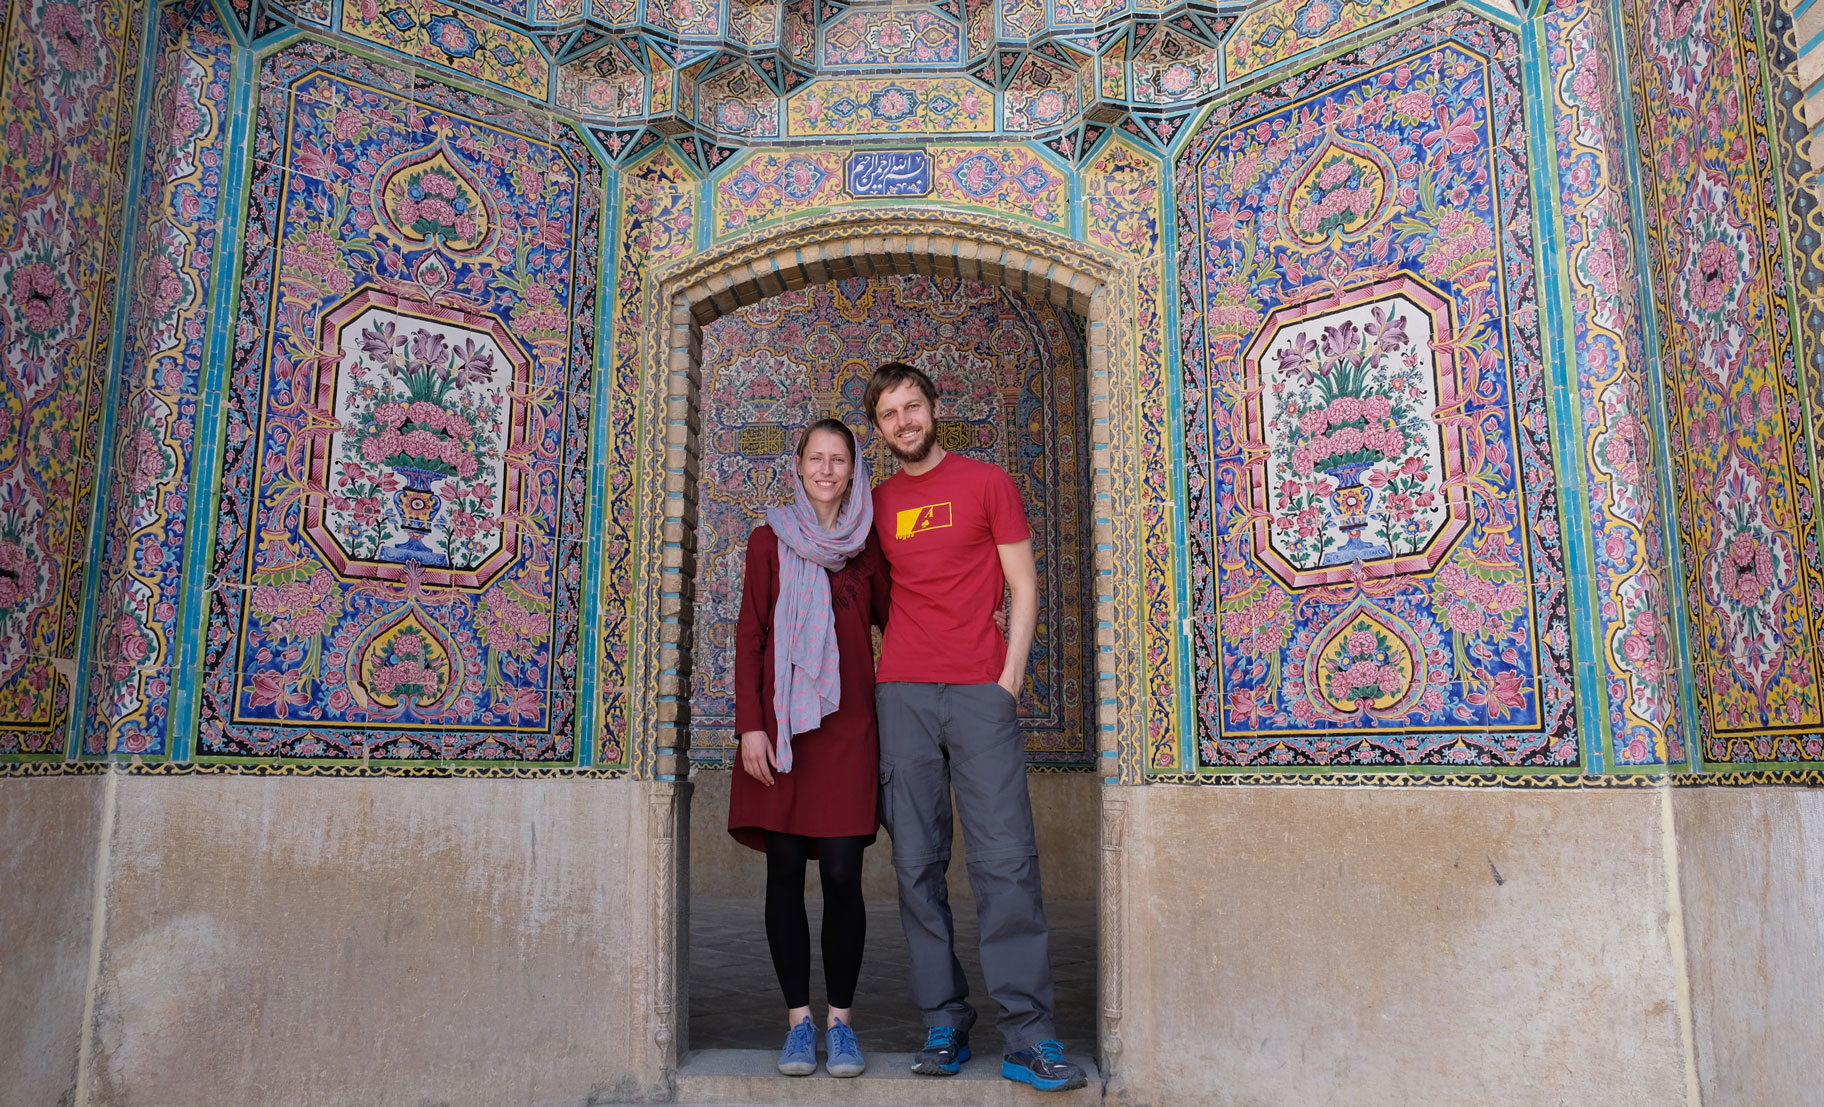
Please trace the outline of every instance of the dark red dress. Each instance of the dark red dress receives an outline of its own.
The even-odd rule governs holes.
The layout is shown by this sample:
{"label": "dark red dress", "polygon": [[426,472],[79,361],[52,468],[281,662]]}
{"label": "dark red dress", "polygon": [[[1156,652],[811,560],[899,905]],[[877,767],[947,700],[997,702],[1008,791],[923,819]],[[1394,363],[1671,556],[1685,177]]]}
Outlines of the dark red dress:
{"label": "dark red dress", "polygon": [[[728,825],[731,835],[744,845],[763,851],[765,829],[817,838],[860,836],[873,840],[877,827],[879,746],[874,703],[874,656],[870,625],[885,625],[889,608],[890,572],[872,530],[863,551],[830,577],[832,604],[840,661],[840,704],[817,729],[792,737],[793,767],[789,773],[775,773],[771,788],[752,778],[735,760]],[[747,544],[742,601],[736,636],[735,695],[735,734],[761,729],[775,740],[773,618],[780,587],[778,538],[768,525],[754,529]]]}

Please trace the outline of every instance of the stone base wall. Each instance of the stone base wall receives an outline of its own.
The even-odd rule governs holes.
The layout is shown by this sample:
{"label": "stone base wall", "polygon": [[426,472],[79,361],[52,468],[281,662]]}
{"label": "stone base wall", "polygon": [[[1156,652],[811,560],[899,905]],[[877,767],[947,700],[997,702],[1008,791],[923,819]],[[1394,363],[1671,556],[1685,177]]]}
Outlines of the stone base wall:
{"label": "stone base wall", "polygon": [[1824,1083],[1817,1070],[1824,1024],[1824,792],[1795,789],[1683,789],[1675,794],[1674,812],[1695,1025],[1695,1054],[1704,1105],[1824,1105]]}
{"label": "stone base wall", "polygon": [[[1111,1102],[1141,1107],[1189,1103],[1267,1107],[1348,1102],[1353,1107],[1824,1104],[1812,1065],[1824,997],[1824,791],[1719,788],[1532,790],[1175,787],[1109,788],[1086,776],[1033,776],[1050,895],[1079,898],[1104,880],[1102,1005]],[[251,776],[69,777],[9,781],[0,811],[0,924],[24,939],[0,966],[0,1038],[12,1044],[0,1107],[358,1104],[526,1107],[666,1099],[684,1018],[686,891],[757,895],[758,858],[735,856],[721,825],[727,775],[704,773],[688,820],[678,806],[690,788],[606,780],[303,780]],[[871,894],[887,897],[885,842],[874,852]],[[663,863],[674,849],[694,875]]]}
{"label": "stone base wall", "polygon": [[0,786],[0,932],[10,936],[0,961],[0,1089],[0,1107],[40,1107],[71,1102],[76,1090],[84,1008],[91,963],[95,889],[94,863],[100,852],[108,778],[100,776],[62,776],[9,781]]}
{"label": "stone base wall", "polygon": [[[1664,795],[1652,791],[1592,790],[1552,794],[1461,790],[1147,788],[1119,792],[1126,805],[1117,1032],[1122,1044],[1108,1096],[1131,1106],[1193,1103],[1266,1107],[1346,1103],[1354,1107],[1459,1107],[1466,1104],[1612,1107],[1687,1103],[1676,953],[1671,934]],[[1719,1105],[1779,1100],[1717,1099]]]}
{"label": "stone base wall", "polygon": [[120,778],[95,1026],[93,1103],[148,1107],[442,1104],[446,1107],[579,1104],[663,1095],[666,1059],[648,1024],[654,991],[666,985],[654,964],[656,910],[644,854],[626,848],[648,838],[650,786],[614,781],[317,780],[222,776],[170,779]]}

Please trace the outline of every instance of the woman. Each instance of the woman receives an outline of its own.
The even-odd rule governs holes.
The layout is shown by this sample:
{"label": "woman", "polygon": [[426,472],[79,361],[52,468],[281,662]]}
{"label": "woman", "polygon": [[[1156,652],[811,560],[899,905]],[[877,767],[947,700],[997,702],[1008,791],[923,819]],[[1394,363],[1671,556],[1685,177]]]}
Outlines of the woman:
{"label": "woman", "polygon": [[851,1026],[851,1011],[867,926],[861,887],[863,849],[874,841],[877,827],[878,740],[874,712],[874,664],[870,625],[885,625],[889,593],[888,568],[874,535],[871,486],[849,427],[831,418],[811,424],[798,440],[794,504],[772,509],[749,537],[736,645],[736,728],[740,735],[739,768],[733,775],[728,828],[734,839],[767,854],[766,932],[788,1011],[788,1035],[777,1066],[784,1075],[809,1075],[816,1070],[816,1030],[809,1004],[810,940],[803,893],[807,859],[818,858],[824,901],[822,943],[828,1004],[826,1070],[834,1077],[858,1076],[866,1064]]}

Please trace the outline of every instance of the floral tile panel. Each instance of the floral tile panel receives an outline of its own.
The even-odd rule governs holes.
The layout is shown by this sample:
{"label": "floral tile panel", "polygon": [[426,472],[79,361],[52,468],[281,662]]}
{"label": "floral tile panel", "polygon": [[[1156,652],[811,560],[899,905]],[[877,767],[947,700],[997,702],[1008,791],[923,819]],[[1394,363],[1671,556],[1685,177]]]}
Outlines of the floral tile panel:
{"label": "floral tile panel", "polygon": [[1559,768],[1578,764],[1564,573],[1539,337],[1517,37],[1472,16],[1448,15],[1243,101],[1198,137],[1178,168],[1201,247],[1184,255],[1186,432],[1193,468],[1213,475],[1191,506],[1194,635],[1201,767],[1357,765]]}
{"label": "floral tile panel", "polygon": [[388,89],[357,60],[308,44],[267,60],[267,85],[293,88],[275,161],[255,168],[241,321],[227,429],[217,573],[240,584],[211,608],[200,756],[569,761],[576,757],[575,674],[595,283],[593,253],[571,249],[599,238],[599,173],[577,143],[521,134],[465,115],[466,98],[419,87],[415,105]]}

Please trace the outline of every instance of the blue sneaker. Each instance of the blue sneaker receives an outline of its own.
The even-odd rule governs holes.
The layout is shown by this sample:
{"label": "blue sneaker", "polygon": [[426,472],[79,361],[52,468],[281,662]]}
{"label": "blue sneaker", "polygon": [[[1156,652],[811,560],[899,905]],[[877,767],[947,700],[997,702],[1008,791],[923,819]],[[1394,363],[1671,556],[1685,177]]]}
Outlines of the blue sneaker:
{"label": "blue sneaker", "polygon": [[1040,1091],[1058,1091],[1086,1087],[1087,1077],[1083,1069],[1065,1059],[1061,1044],[1054,1040],[1042,1040],[1029,1047],[1004,1056],[1002,1073],[1005,1078],[1028,1084]]}
{"label": "blue sneaker", "polygon": [[971,1055],[967,1031],[947,1026],[929,1027],[925,1046],[913,1056],[912,1072],[920,1074],[948,1076],[956,1074]]}
{"label": "blue sneaker", "polygon": [[826,1050],[827,1054],[825,1068],[831,1077],[846,1078],[859,1076],[865,1071],[866,1063],[854,1031],[845,1023],[837,1019],[828,1029]]}
{"label": "blue sneaker", "polygon": [[791,1029],[779,1055],[777,1066],[779,1072],[788,1076],[806,1076],[815,1072],[817,1066],[816,1055],[816,1045],[817,1033],[812,1019],[807,1016],[796,1026]]}

